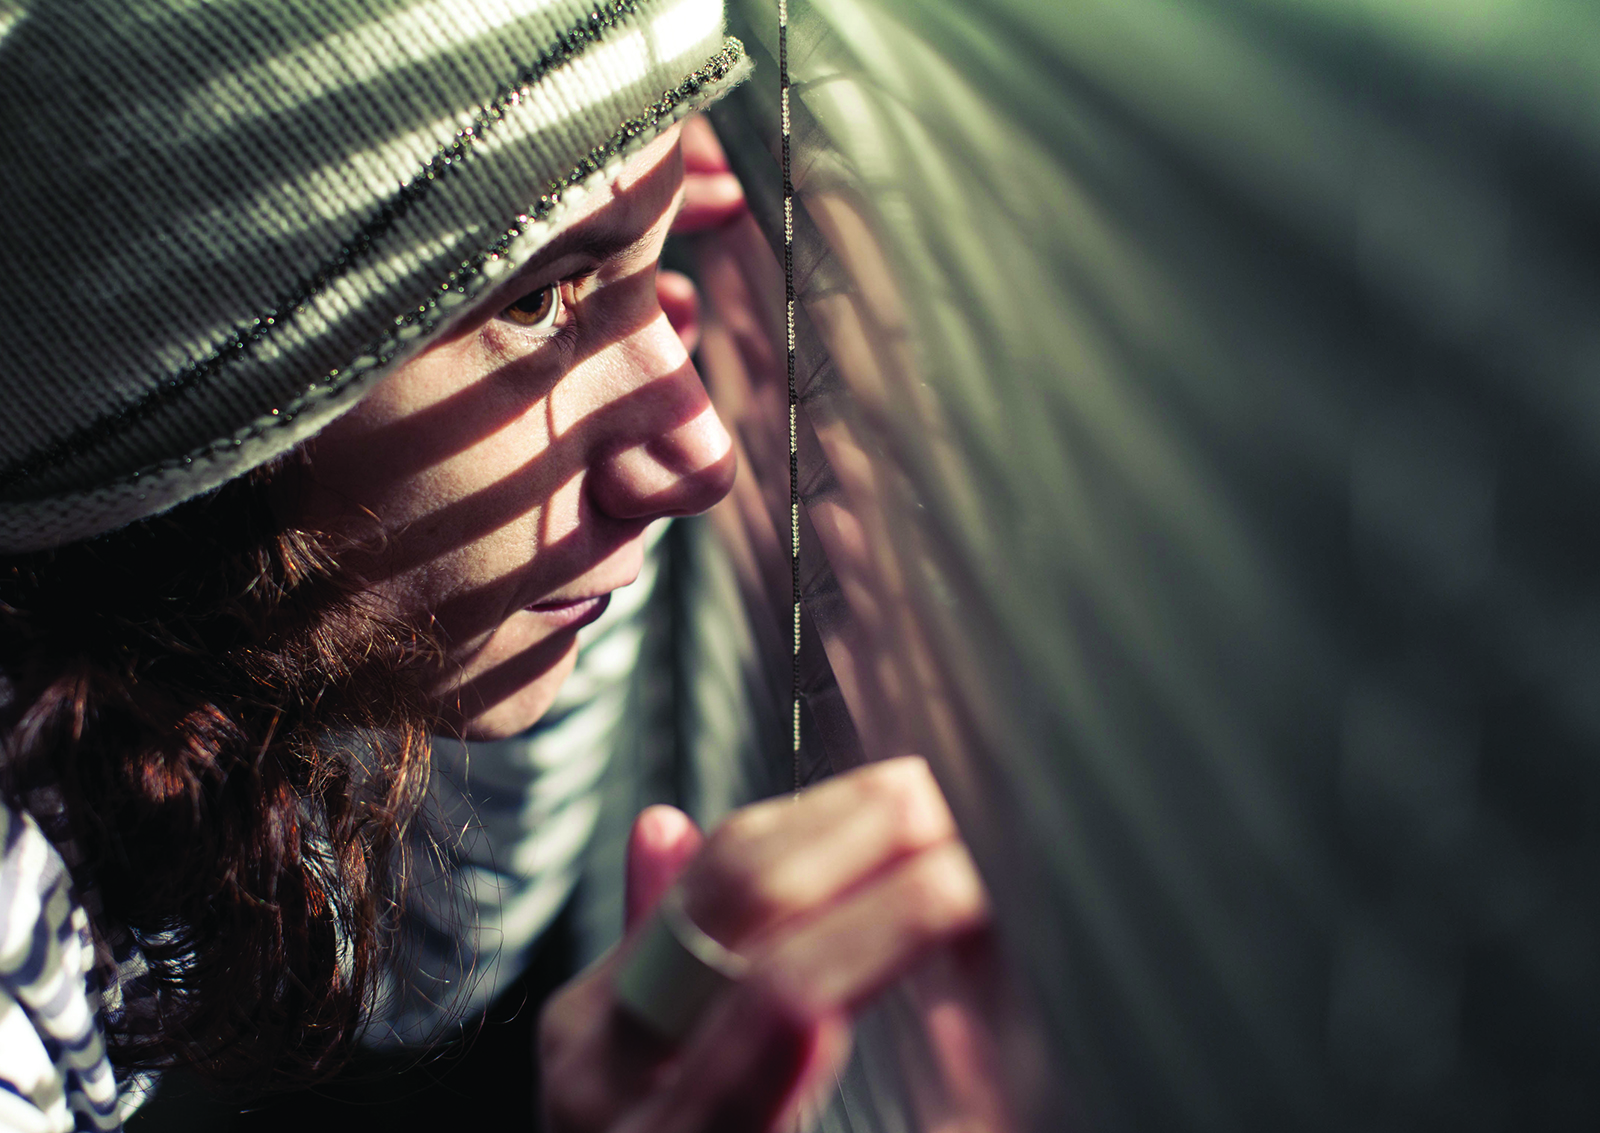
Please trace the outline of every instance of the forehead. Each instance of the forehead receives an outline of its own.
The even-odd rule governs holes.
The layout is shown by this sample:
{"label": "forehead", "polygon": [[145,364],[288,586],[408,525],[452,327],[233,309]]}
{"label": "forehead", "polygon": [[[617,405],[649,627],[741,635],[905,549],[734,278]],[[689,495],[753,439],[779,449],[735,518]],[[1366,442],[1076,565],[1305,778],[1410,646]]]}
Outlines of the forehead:
{"label": "forehead", "polygon": [[676,125],[632,157],[614,178],[586,195],[569,216],[562,231],[527,266],[535,270],[577,251],[588,252],[595,258],[606,258],[644,238],[659,221],[676,209],[683,181],[682,155],[678,143],[679,130]]}

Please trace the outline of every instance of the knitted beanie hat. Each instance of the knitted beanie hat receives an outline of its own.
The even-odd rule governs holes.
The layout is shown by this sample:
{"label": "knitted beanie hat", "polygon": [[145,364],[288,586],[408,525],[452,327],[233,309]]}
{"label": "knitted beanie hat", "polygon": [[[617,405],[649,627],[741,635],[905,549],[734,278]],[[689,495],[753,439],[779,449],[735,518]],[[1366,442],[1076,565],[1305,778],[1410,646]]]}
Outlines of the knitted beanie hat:
{"label": "knitted beanie hat", "polygon": [[316,433],[396,366],[445,333],[478,296],[548,243],[578,199],[671,123],[735,83],[748,68],[739,42],[724,38],[722,0],[0,0],[0,553],[40,549],[95,535],[166,509],[243,473]]}

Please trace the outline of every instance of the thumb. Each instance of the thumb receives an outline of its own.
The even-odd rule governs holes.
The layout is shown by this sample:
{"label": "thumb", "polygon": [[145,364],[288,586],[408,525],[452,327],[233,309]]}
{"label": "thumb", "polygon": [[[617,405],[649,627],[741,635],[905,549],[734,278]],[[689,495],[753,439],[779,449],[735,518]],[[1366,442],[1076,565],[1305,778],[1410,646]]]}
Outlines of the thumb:
{"label": "thumb", "polygon": [[658,805],[647,808],[636,818],[628,841],[625,877],[625,928],[629,932],[653,909],[702,845],[704,837],[692,819],[681,810],[671,806]]}

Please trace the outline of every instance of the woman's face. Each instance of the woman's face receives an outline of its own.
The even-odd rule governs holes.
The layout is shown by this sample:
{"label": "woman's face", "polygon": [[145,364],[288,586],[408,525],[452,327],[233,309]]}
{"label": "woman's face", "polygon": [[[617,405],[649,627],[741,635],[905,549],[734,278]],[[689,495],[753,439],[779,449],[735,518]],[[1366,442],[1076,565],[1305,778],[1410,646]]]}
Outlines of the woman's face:
{"label": "woman's face", "polygon": [[631,583],[642,566],[642,531],[652,519],[701,511],[726,494],[734,473],[733,448],[657,295],[656,265],[679,202],[684,170],[675,129],[634,158],[610,186],[596,193],[557,239],[496,293],[462,329],[401,368],[311,443],[301,508],[303,521],[328,530],[362,529],[375,517],[386,539],[370,561],[358,563],[381,610],[413,624],[432,627],[446,646],[444,665],[429,680],[447,725],[472,738],[501,738],[528,727],[547,709],[575,659],[577,630],[601,614],[612,590]]}

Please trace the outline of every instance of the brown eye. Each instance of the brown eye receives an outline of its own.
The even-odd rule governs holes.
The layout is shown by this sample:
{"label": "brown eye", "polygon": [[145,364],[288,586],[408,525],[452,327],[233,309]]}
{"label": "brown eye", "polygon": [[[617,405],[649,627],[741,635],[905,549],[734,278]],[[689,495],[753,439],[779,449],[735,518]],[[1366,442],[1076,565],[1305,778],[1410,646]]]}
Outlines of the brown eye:
{"label": "brown eye", "polygon": [[520,325],[537,330],[552,329],[563,311],[559,285],[551,284],[525,295],[504,309],[503,316]]}

